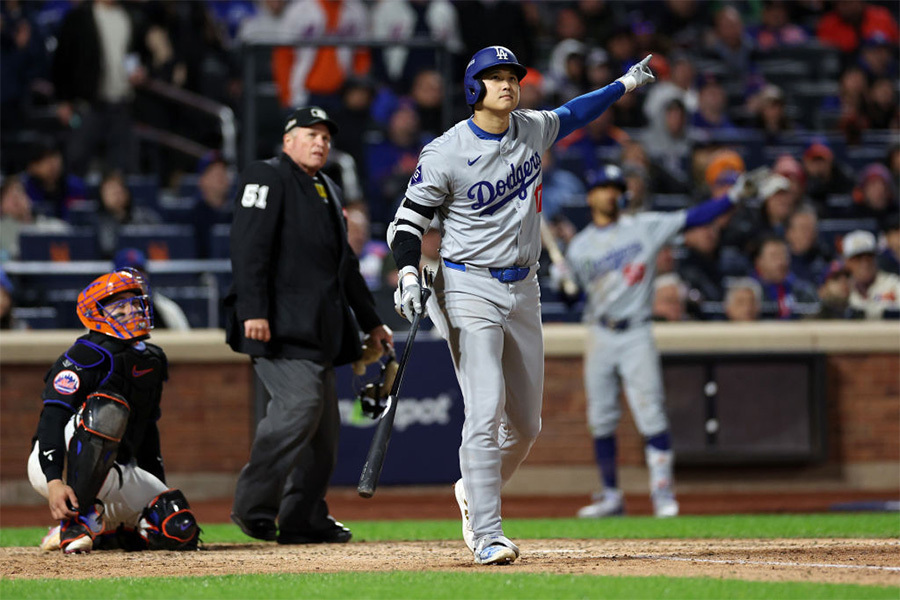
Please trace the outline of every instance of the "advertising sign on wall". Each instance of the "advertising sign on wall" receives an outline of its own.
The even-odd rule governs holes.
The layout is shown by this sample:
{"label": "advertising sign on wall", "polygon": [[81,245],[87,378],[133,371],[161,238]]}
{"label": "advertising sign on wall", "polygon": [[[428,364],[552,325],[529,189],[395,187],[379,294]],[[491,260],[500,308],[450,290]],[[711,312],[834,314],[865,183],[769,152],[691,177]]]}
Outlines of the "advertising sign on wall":
{"label": "advertising sign on wall", "polygon": [[[459,478],[458,454],[463,420],[463,401],[446,343],[440,339],[429,339],[424,332],[416,340],[403,378],[392,435],[379,485],[402,484],[449,484]],[[363,414],[356,398],[360,386],[375,379],[378,365],[371,365],[365,378],[355,378],[349,365],[336,369],[337,389],[342,423],[338,459],[331,485],[356,486],[366,457],[374,430],[375,421]],[[396,355],[401,357],[406,336],[399,334],[395,345]]]}

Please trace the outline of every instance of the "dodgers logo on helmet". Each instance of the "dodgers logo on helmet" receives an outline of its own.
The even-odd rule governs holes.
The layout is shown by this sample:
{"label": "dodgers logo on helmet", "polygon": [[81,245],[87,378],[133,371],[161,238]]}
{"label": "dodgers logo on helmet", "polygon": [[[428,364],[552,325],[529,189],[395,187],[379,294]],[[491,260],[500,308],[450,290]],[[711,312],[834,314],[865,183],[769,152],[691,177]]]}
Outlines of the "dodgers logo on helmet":
{"label": "dodgers logo on helmet", "polygon": [[519,63],[514,53],[506,47],[500,46],[490,46],[480,50],[474,54],[467,66],[464,77],[464,85],[467,105],[473,106],[484,97],[485,90],[484,85],[478,78],[480,74],[491,67],[500,66],[508,66],[516,75],[520,81],[526,76],[527,69]]}
{"label": "dodgers logo on helmet", "polygon": [[80,379],[76,373],[70,370],[62,370],[54,377],[53,385],[57,392],[64,395],[70,395],[75,393],[80,386]]}

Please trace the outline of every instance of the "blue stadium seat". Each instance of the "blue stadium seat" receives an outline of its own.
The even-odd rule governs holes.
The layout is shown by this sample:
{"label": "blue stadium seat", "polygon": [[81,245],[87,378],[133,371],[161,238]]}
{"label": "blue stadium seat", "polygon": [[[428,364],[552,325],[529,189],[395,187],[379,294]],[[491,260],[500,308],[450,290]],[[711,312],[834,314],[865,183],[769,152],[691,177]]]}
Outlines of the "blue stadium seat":
{"label": "blue stadium seat", "polygon": [[155,209],[158,204],[159,190],[159,183],[156,175],[129,175],[126,179],[125,183],[131,193],[134,204]]}
{"label": "blue stadium seat", "polygon": [[167,224],[190,224],[193,217],[194,200],[190,198],[179,198],[168,201],[164,201],[160,203],[157,209],[163,221]]}
{"label": "blue stadium seat", "polygon": [[187,197],[193,197],[197,194],[198,188],[197,183],[198,179],[198,175],[186,175],[181,178],[177,195],[182,198]]}
{"label": "blue stadium seat", "polygon": [[193,229],[186,225],[128,225],[121,229],[119,239],[119,248],[134,247],[142,250],[149,260],[195,259],[197,255]]}
{"label": "blue stadium seat", "polygon": [[59,327],[57,323],[57,312],[56,308],[49,306],[41,306],[37,307],[15,307],[11,310],[13,319],[26,323],[29,329],[55,329]]}
{"label": "blue stadium seat", "polygon": [[24,261],[49,261],[66,262],[76,260],[98,260],[99,256],[95,232],[88,228],[75,228],[70,233],[48,232],[23,229],[19,235],[20,259]]}
{"label": "blue stadium seat", "polygon": [[226,259],[230,258],[230,224],[217,224],[213,226],[211,234],[211,254],[210,258],[215,259]]}
{"label": "blue stadium seat", "polygon": [[159,287],[156,291],[163,294],[178,304],[184,312],[192,328],[201,328],[218,327],[219,323],[211,323],[210,296],[208,288],[196,286],[188,287]]}
{"label": "blue stadium seat", "polygon": [[873,218],[837,218],[833,219],[822,219],[819,223],[819,238],[840,253],[841,243],[844,236],[850,232],[856,230],[864,230],[877,234],[879,230],[877,220]]}
{"label": "blue stadium seat", "polygon": [[99,201],[95,200],[74,200],[68,206],[68,222],[77,227],[82,227],[93,226],[99,206]]}

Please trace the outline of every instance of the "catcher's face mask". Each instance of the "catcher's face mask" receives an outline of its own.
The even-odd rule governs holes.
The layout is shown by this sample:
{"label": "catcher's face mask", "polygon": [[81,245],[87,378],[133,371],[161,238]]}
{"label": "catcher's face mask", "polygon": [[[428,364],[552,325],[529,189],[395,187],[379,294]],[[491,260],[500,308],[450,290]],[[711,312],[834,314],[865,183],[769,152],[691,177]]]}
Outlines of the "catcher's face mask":
{"label": "catcher's face mask", "polygon": [[380,415],[386,406],[399,366],[392,348],[381,359],[374,361],[380,363],[376,379],[367,383],[363,382],[361,376],[357,375],[357,399],[360,403],[364,414],[374,419]]}

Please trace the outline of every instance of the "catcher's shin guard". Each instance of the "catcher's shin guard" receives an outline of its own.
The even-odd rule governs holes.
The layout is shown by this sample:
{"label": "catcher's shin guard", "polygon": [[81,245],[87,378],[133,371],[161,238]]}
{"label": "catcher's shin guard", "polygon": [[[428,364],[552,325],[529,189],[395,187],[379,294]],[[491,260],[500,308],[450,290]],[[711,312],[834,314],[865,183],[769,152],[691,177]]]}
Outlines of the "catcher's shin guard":
{"label": "catcher's shin guard", "polygon": [[128,403],[121,395],[111,392],[97,392],[89,395],[77,417],[75,431],[68,448],[67,483],[75,492],[82,515],[90,510],[116,458],[120,442],[127,426],[130,410]]}
{"label": "catcher's shin guard", "polygon": [[143,511],[139,524],[140,535],[145,539],[150,550],[193,550],[197,548],[201,531],[191,510],[187,500],[182,492],[176,489],[170,489],[153,499]]}

